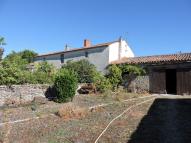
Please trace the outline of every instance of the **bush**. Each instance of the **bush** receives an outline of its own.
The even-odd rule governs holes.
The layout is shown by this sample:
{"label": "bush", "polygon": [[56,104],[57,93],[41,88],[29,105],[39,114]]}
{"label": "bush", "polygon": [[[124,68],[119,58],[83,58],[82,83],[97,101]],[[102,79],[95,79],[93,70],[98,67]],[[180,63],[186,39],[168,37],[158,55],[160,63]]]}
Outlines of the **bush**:
{"label": "bush", "polygon": [[111,90],[112,86],[109,80],[110,79],[108,79],[105,77],[100,75],[100,78],[96,80],[98,81],[95,82],[96,90],[102,93],[107,92],[105,91]]}
{"label": "bush", "polygon": [[[12,53],[6,56],[0,64],[0,85],[4,85],[21,84],[29,83],[30,84],[50,84],[54,82],[55,69],[52,65],[47,63],[48,62],[43,62],[38,64],[35,71],[34,72],[30,71],[27,70],[28,63],[26,59],[22,58],[22,56],[20,53],[12,52]],[[25,57],[27,57],[26,55]]]}
{"label": "bush", "polygon": [[48,75],[47,73],[43,72],[36,72],[38,71],[33,72],[25,71],[24,73],[23,71],[23,76],[21,77],[23,82],[21,82],[21,84],[25,83],[34,84],[53,84],[54,80],[54,75]]}
{"label": "bush", "polygon": [[141,76],[141,75],[145,75],[146,73],[146,71],[141,67],[137,65],[132,65],[124,64],[119,66],[122,71],[123,74],[129,74]]}
{"label": "bush", "polygon": [[96,67],[87,60],[85,59],[81,59],[83,60],[75,61],[69,61],[61,68],[68,69],[73,71],[77,74],[78,82],[81,83],[93,83],[94,81],[94,79],[97,74],[97,72]]}
{"label": "bush", "polygon": [[37,77],[36,79],[37,75],[37,74],[34,73],[29,71],[23,71],[23,74],[21,78],[20,76],[22,83],[21,81],[21,85],[23,83],[24,84],[25,83],[34,84],[38,84],[37,79],[36,81]]}
{"label": "bush", "polygon": [[51,64],[50,64],[46,61],[45,61],[38,63],[36,66],[36,71],[39,72],[45,72],[43,73],[51,74],[55,72],[55,67]]}
{"label": "bush", "polygon": [[3,85],[19,84],[21,81],[20,77],[22,77],[22,70],[20,69],[14,64],[8,65],[8,64],[5,66],[0,65],[0,83],[1,85],[5,84]]}
{"label": "bush", "polygon": [[54,87],[56,91],[56,101],[62,103],[60,102],[65,102],[72,101],[76,91],[77,87],[77,80],[76,76],[74,72],[66,69],[61,69],[57,74],[55,78]]}
{"label": "bush", "polygon": [[116,90],[114,89],[118,88],[119,84],[121,83],[122,77],[122,72],[120,68],[116,65],[112,65],[108,67],[108,73],[107,77],[112,85],[113,90]]}

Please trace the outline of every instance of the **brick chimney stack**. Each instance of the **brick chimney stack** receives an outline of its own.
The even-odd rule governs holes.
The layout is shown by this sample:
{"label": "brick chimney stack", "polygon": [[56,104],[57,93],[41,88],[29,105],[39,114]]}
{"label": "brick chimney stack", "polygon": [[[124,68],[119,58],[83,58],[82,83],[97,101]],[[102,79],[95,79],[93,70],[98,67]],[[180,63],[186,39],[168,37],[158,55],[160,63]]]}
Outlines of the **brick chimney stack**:
{"label": "brick chimney stack", "polygon": [[91,41],[87,39],[85,39],[84,41],[84,45],[85,49],[86,47],[90,47],[91,45]]}

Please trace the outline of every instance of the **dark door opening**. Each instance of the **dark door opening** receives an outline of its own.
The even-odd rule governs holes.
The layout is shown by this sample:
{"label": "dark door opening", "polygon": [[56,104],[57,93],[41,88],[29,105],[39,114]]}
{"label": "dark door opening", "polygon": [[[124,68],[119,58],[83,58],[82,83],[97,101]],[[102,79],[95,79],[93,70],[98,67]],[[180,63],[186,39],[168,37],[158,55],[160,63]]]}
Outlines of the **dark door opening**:
{"label": "dark door opening", "polygon": [[167,94],[177,94],[177,90],[176,86],[177,80],[176,73],[176,69],[167,69],[166,72],[166,88]]}

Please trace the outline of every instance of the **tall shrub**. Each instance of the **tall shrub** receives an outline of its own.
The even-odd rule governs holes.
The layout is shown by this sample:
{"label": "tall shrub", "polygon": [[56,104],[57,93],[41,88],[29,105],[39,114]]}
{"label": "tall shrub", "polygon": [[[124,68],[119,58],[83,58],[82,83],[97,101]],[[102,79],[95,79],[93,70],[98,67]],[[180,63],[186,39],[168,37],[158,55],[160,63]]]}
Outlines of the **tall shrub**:
{"label": "tall shrub", "polygon": [[77,87],[77,79],[75,73],[73,71],[66,69],[61,69],[57,74],[55,78],[54,86],[56,91],[56,101],[62,103],[60,102],[65,102],[72,101],[73,98],[75,94]]}
{"label": "tall shrub", "polygon": [[23,76],[22,72],[25,68],[26,64],[24,60],[20,59],[21,58],[17,56],[13,59],[15,60],[10,60],[6,58],[1,62],[3,63],[0,63],[0,84],[3,85],[3,84],[5,85],[18,84],[22,83],[22,82],[21,78],[23,77],[22,74]]}
{"label": "tall shrub", "polygon": [[46,61],[45,61],[38,63],[36,66],[36,71],[39,72],[49,73],[49,74],[54,72],[55,68],[52,64],[50,64]]}
{"label": "tall shrub", "polygon": [[78,81],[80,83],[90,83],[94,82],[94,79],[97,74],[97,72],[96,67],[87,60],[85,59],[81,59],[83,60],[75,61],[70,61],[65,64],[62,68],[67,69],[74,71],[77,75]]}
{"label": "tall shrub", "polygon": [[122,72],[120,68],[116,65],[112,65],[108,67],[108,75],[107,76],[109,80],[112,85],[114,91],[116,88],[117,88],[120,83],[122,79]]}
{"label": "tall shrub", "polygon": [[104,76],[100,76],[99,79],[98,78],[95,82],[96,90],[102,93],[103,93],[112,89],[112,86],[109,80],[109,79]]}
{"label": "tall shrub", "polygon": [[145,69],[144,69],[141,67],[137,65],[133,65],[123,64],[124,65],[120,65],[119,67],[122,71],[123,74],[126,74],[137,75],[135,76],[139,75],[137,76],[143,75],[147,74],[146,73]]}
{"label": "tall shrub", "polygon": [[22,71],[14,65],[12,65],[12,66],[4,68],[5,67],[0,66],[0,85],[4,85],[19,84],[21,82],[21,78],[19,77],[22,77]]}

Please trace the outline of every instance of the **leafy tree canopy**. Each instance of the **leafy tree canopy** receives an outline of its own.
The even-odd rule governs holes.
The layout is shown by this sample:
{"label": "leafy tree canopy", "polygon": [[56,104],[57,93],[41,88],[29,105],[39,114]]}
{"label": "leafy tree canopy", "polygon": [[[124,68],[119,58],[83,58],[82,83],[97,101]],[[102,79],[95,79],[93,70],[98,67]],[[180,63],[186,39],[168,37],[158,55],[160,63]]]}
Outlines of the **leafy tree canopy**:
{"label": "leafy tree canopy", "polygon": [[6,45],[4,37],[2,37],[0,36],[0,60],[2,60],[2,55],[3,57],[4,50],[1,46]]}
{"label": "leafy tree canopy", "polygon": [[5,40],[5,38],[0,36],[0,46],[5,45],[6,45]]}
{"label": "leafy tree canopy", "polygon": [[23,59],[27,61],[29,63],[33,62],[35,56],[37,56],[37,53],[33,51],[29,50],[24,50],[20,52],[17,52],[13,51],[8,55],[5,57],[10,60],[14,59],[14,58],[19,56]]}
{"label": "leafy tree canopy", "polygon": [[69,61],[61,68],[68,69],[73,71],[77,74],[78,82],[81,83],[92,83],[94,82],[96,77],[98,73],[95,66],[88,61],[89,60],[83,59],[82,60],[76,61]]}
{"label": "leafy tree canopy", "polygon": [[29,83],[34,84],[38,83],[40,84],[49,83],[53,83],[55,73],[51,72],[54,68],[49,64],[46,62],[39,63],[35,71],[31,72],[33,71],[28,70],[29,62],[30,62],[29,59],[31,58],[31,54],[29,53],[34,53],[27,50],[28,51],[24,50],[25,51],[17,52],[12,52],[5,57],[0,64],[0,85],[22,84]]}
{"label": "leafy tree canopy", "polygon": [[27,60],[29,64],[30,63],[33,62],[34,58],[34,57],[38,55],[36,52],[29,50],[25,50],[20,52],[22,58]]}
{"label": "leafy tree canopy", "polygon": [[124,64],[119,66],[122,71],[122,73],[126,73],[136,75],[142,75],[146,74],[145,68],[144,70],[142,67],[141,67],[137,65],[132,65]]}

